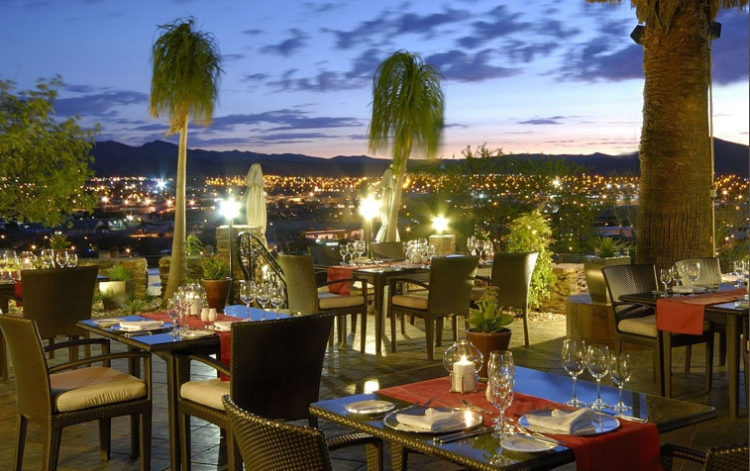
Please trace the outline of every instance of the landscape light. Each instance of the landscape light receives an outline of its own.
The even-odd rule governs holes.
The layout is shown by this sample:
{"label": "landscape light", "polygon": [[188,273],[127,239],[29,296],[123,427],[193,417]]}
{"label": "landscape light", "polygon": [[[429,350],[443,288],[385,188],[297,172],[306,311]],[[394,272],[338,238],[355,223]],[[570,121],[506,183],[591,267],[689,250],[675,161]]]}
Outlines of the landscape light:
{"label": "landscape light", "polygon": [[438,215],[432,219],[432,223],[433,227],[438,234],[442,233],[448,229],[448,219],[442,215]]}

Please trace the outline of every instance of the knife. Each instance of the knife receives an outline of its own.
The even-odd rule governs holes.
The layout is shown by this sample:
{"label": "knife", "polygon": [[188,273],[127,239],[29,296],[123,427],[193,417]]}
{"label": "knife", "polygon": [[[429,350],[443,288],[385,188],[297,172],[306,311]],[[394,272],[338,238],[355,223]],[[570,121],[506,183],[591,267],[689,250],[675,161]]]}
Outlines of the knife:
{"label": "knife", "polygon": [[434,438],[433,442],[437,444],[443,444],[448,443],[462,439],[476,436],[492,432],[490,428],[485,426],[483,426],[478,428],[465,431],[456,432]]}

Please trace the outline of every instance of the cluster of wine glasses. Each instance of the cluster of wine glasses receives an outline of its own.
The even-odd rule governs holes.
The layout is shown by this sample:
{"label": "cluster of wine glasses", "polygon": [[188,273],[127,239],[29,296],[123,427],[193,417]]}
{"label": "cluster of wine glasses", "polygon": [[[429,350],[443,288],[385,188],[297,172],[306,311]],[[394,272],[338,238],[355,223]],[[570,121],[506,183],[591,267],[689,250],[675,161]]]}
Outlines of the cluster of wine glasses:
{"label": "cluster of wine glasses", "polygon": [[515,379],[515,370],[512,352],[508,351],[494,351],[490,353],[487,365],[488,378],[487,399],[499,410],[499,415],[495,422],[493,435],[497,438],[505,438],[512,428],[507,422],[505,418],[505,410],[512,404],[513,398],[513,390]]}
{"label": "cluster of wine glasses", "polygon": [[735,285],[736,288],[740,288],[744,287],[749,277],[749,266],[747,261],[740,259],[733,261],[733,273],[737,278]]}
{"label": "cluster of wine glasses", "polygon": [[478,256],[485,261],[492,260],[494,257],[494,247],[492,241],[489,239],[480,239],[473,235],[467,239],[467,248],[472,256]]}
{"label": "cluster of wine glasses", "polygon": [[573,378],[573,398],[565,404],[575,407],[583,407],[587,405],[577,398],[577,378],[586,368],[595,379],[597,386],[597,399],[588,406],[597,411],[611,407],[601,399],[600,391],[601,381],[608,373],[618,388],[619,398],[618,403],[611,408],[620,414],[632,408],[622,401],[623,386],[631,379],[631,361],[628,354],[619,354],[611,353],[606,345],[595,344],[587,346],[584,340],[568,339],[563,341],[562,354],[562,364],[565,371]]}
{"label": "cluster of wine glasses", "polygon": [[[355,255],[357,260],[362,257],[367,250],[367,243],[363,240],[356,240],[349,243],[343,243],[339,245],[339,251],[341,255],[342,259],[342,265],[353,265],[355,262]],[[349,255],[350,259],[348,263],[346,261],[346,256]]]}
{"label": "cluster of wine glasses", "polygon": [[199,315],[203,307],[207,307],[206,295],[205,291],[199,283],[189,283],[179,287],[176,293],[167,301],[167,312],[173,323],[172,336],[174,340],[179,335],[184,335],[189,329],[187,318],[191,315]]}
{"label": "cluster of wine glasses", "polygon": [[13,272],[18,270],[18,262],[15,250],[4,250],[0,252],[0,279],[5,280],[13,280]]}
{"label": "cluster of wine glasses", "polygon": [[431,258],[435,256],[436,252],[436,248],[434,245],[430,245],[427,239],[423,238],[419,238],[403,242],[403,249],[407,259],[411,263],[424,265],[428,264]]}
{"label": "cluster of wine glasses", "polygon": [[239,292],[240,298],[246,306],[247,312],[247,319],[251,320],[250,310],[254,301],[262,308],[262,320],[266,320],[266,309],[269,304],[272,306],[277,319],[286,301],[286,291],[283,283],[274,277],[260,282],[256,282],[251,280],[239,280]]}
{"label": "cluster of wine glasses", "polygon": [[[78,264],[78,257],[75,251],[69,250],[64,250],[42,249],[39,258],[31,251],[23,251],[20,255],[13,249],[0,250],[0,279],[5,280],[12,280],[15,272],[17,275],[22,270],[29,270],[38,268],[71,267],[76,267]],[[41,265],[37,265],[39,260],[41,260]]]}

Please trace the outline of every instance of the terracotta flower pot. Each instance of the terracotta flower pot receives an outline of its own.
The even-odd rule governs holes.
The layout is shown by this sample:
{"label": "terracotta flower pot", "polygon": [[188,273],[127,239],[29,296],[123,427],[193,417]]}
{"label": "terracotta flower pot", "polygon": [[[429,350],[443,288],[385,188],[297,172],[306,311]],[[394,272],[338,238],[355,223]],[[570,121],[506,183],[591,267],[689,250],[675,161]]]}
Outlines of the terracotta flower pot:
{"label": "terracotta flower pot", "polygon": [[482,352],[483,356],[483,365],[478,375],[482,378],[486,378],[487,374],[486,367],[490,352],[498,350],[507,350],[509,345],[512,332],[511,329],[506,328],[498,332],[489,333],[470,329],[467,331],[467,335],[472,344]]}
{"label": "terracotta flower pot", "polygon": [[206,298],[209,308],[215,308],[219,312],[223,314],[232,283],[232,278],[229,277],[223,280],[201,280],[201,284],[206,292]]}

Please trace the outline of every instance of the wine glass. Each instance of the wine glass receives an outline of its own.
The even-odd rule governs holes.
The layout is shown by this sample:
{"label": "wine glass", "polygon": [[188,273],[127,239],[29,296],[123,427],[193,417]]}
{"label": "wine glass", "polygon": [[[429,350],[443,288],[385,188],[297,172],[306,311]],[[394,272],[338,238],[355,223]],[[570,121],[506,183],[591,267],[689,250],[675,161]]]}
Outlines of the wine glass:
{"label": "wine glass", "polygon": [[680,270],[679,266],[675,265],[671,268],[672,274],[672,279],[674,282],[676,287],[677,286],[681,286],[682,284],[682,274]]}
{"label": "wine glass", "polygon": [[179,324],[178,326],[179,306],[179,302],[174,298],[169,299],[167,305],[167,315],[172,319],[173,327],[171,333],[173,340],[175,340],[178,334]]}
{"label": "wine glass", "polygon": [[349,264],[352,265],[354,264],[354,260],[356,253],[356,248],[354,244],[352,243],[347,243],[346,245],[347,249],[347,253],[348,253],[350,257],[350,261]]}
{"label": "wine glass", "polygon": [[260,283],[256,285],[255,298],[258,303],[261,307],[262,311],[262,320],[266,320],[266,307],[270,301],[271,296],[270,293],[270,286],[266,283]]}
{"label": "wine glass", "polygon": [[238,285],[240,298],[246,306],[247,315],[245,319],[249,320],[251,319],[250,312],[251,305],[255,297],[255,289],[253,281],[245,280],[240,280]]}
{"label": "wine glass", "polygon": [[622,393],[625,382],[626,383],[631,379],[631,361],[629,355],[621,353],[622,354],[612,354],[610,357],[610,363],[609,367],[610,371],[610,375],[613,381],[618,387],[618,395],[619,399],[617,404],[612,407],[613,410],[621,414],[626,411],[631,409],[631,407],[625,404],[622,399]]}
{"label": "wine glass", "polygon": [[270,302],[276,312],[276,318],[279,319],[280,310],[285,302],[286,298],[285,290],[282,284],[278,284],[273,290],[271,294]]}
{"label": "wine glass", "polygon": [[339,244],[339,251],[341,255],[342,259],[342,260],[341,264],[345,266],[347,264],[346,261],[346,257],[348,254],[348,249],[347,244]]}
{"label": "wine glass", "polygon": [[70,267],[76,267],[78,263],[78,257],[76,253],[74,252],[68,252],[68,259],[67,266]]}
{"label": "wine glass", "polygon": [[355,248],[358,258],[362,257],[366,250],[366,245],[364,240],[358,240],[354,242],[355,246]]}
{"label": "wine glass", "polygon": [[661,297],[665,298],[669,296],[668,292],[669,288],[669,285],[672,280],[672,270],[667,268],[661,268],[659,274],[661,283],[664,285],[664,293]]}
{"label": "wine glass", "polygon": [[515,376],[513,357],[511,351],[492,351],[487,365],[488,375],[488,389],[492,405],[498,409],[499,415],[495,422],[495,428],[493,436],[501,439],[506,437],[506,429],[505,410],[512,404],[513,398],[513,391]]}
{"label": "wine glass", "polygon": [[476,255],[476,245],[477,241],[476,237],[473,235],[467,239],[467,248],[472,256]]}
{"label": "wine glass", "polygon": [[44,268],[54,268],[54,258],[55,258],[53,249],[42,249],[41,256]]}
{"label": "wine glass", "polygon": [[7,251],[0,251],[0,279],[6,278],[6,268],[9,276],[7,278],[10,278],[10,269],[8,269],[10,263],[8,257]]}
{"label": "wine glass", "polygon": [[68,252],[65,250],[61,250],[56,253],[55,258],[56,261],[60,268],[64,268],[68,265],[69,257]]}
{"label": "wine glass", "polygon": [[568,339],[563,341],[562,354],[563,369],[572,377],[573,385],[573,398],[564,404],[575,407],[585,407],[585,403],[577,398],[577,377],[585,370],[587,352],[586,348],[586,344],[584,340]]}
{"label": "wine glass", "polygon": [[589,405],[593,410],[600,411],[610,406],[602,400],[600,394],[600,387],[602,378],[609,372],[609,363],[610,359],[609,348],[605,345],[595,344],[589,346],[587,350],[586,362],[586,366],[590,374],[596,379],[597,391],[597,399]]}
{"label": "wine glass", "polygon": [[[700,276],[700,272],[701,268],[700,263],[696,261],[689,261],[685,266],[685,273],[693,286],[695,285],[697,280]],[[695,296],[695,294],[691,292],[691,296]]]}

